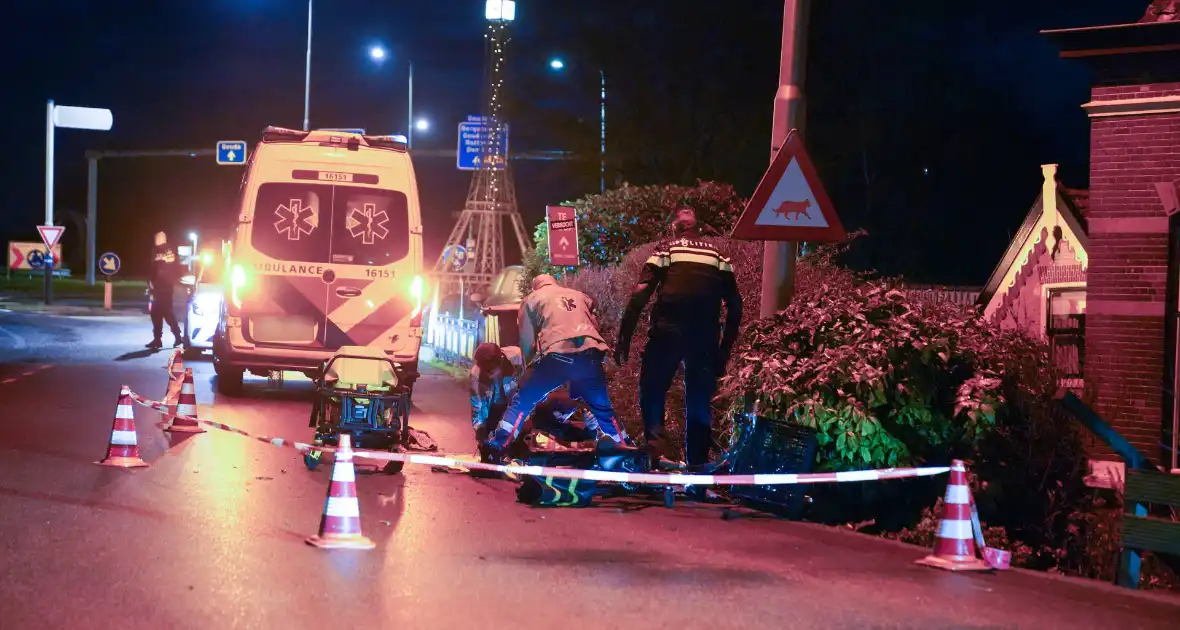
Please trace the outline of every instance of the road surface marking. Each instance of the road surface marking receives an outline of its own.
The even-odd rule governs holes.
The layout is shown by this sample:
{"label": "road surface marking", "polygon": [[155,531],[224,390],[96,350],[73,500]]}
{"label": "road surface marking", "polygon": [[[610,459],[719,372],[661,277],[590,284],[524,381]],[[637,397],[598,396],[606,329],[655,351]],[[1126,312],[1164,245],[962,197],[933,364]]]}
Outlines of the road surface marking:
{"label": "road surface marking", "polygon": [[15,347],[12,349],[19,350],[27,348],[27,344],[24,338],[20,335],[4,328],[0,326],[0,332],[12,338],[15,343]]}
{"label": "road surface marking", "polygon": [[10,384],[23,378],[27,378],[53,366],[50,365],[42,364],[34,367],[33,369],[27,370],[15,377],[11,377],[1,380],[0,381],[0,385]]}

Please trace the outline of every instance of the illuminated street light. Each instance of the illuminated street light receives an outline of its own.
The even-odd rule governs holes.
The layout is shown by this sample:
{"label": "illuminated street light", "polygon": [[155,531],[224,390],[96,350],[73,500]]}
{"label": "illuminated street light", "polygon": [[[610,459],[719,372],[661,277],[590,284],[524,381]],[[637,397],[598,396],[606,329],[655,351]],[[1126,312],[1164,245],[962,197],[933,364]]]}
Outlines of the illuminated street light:
{"label": "illuminated street light", "polygon": [[515,17],[515,0],[487,0],[485,7],[485,18],[490,21],[514,21]]}
{"label": "illuminated street light", "polygon": [[[606,86],[604,70],[599,69],[600,79],[600,192],[605,192],[605,162],[606,140]],[[549,61],[549,67],[553,70],[559,72],[564,71],[565,67],[564,61],[559,58],[554,58]]]}
{"label": "illuminated street light", "polygon": [[430,123],[427,119],[421,118],[415,122],[414,127],[416,130],[424,132],[428,131],[430,128]]}
{"label": "illuminated street light", "polygon": [[[421,130],[425,130],[422,126],[422,120],[415,125],[413,115],[413,63],[409,60],[408,65],[407,120],[409,127],[407,130],[407,146],[412,149],[413,133],[416,126]],[[374,62],[383,63],[389,55],[386,49],[380,45],[372,45],[369,50],[369,56]],[[425,123],[427,129],[430,123]]]}

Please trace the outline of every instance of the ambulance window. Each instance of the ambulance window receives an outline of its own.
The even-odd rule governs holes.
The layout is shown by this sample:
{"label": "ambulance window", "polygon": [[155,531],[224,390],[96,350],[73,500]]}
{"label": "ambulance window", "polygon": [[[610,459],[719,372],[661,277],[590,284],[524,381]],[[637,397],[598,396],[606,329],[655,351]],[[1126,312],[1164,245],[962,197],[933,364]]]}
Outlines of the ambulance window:
{"label": "ambulance window", "polygon": [[268,183],[260,186],[256,202],[251,241],[254,247],[262,254],[282,261],[317,262],[328,262],[331,227],[324,213],[330,212],[333,186],[301,183]]}
{"label": "ambulance window", "polygon": [[399,261],[407,255],[409,248],[408,200],[402,192],[343,186],[337,186],[335,192],[331,263],[375,266],[386,265]]}

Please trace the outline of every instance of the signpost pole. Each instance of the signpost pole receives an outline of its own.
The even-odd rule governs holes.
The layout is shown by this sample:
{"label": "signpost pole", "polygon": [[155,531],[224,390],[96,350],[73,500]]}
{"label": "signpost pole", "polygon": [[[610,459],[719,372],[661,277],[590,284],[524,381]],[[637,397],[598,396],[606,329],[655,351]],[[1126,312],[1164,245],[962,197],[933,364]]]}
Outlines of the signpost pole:
{"label": "signpost pole", "polygon": [[[54,157],[55,139],[54,102],[51,98],[47,104],[46,135],[45,223],[48,227],[53,225],[54,186]],[[46,305],[51,304],[52,298],[52,247],[47,252],[45,272],[44,291],[44,301]]]}
{"label": "signpost pole", "polygon": [[88,179],[86,232],[86,276],[87,286],[93,287],[95,283],[96,251],[97,196],[98,158],[91,155],[88,159]]}
{"label": "signpost pole", "polygon": [[[791,129],[803,130],[804,108],[802,88],[804,77],[806,53],[806,35],[808,11],[808,0],[784,0],[784,11],[780,65],[779,87],[774,100],[774,107],[771,146],[771,158],[785,142]],[[797,243],[792,242],[765,241],[764,246],[763,273],[761,287],[760,317],[768,317],[787,307],[793,297],[794,289]]]}
{"label": "signpost pole", "polygon": [[45,225],[53,226],[54,180],[54,149],[55,141],[54,102],[51,98],[47,105],[46,134],[46,159],[45,200]]}
{"label": "signpost pole", "polygon": [[106,311],[110,311],[112,307],[112,284],[109,276],[107,276],[104,283],[104,308]]}

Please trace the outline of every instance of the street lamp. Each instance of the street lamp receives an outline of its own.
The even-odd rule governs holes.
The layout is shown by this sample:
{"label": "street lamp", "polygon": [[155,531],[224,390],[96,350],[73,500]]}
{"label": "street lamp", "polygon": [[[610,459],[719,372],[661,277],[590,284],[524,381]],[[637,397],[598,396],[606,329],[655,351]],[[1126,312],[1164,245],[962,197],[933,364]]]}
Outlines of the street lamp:
{"label": "street lamp", "polygon": [[[606,87],[604,70],[599,69],[600,79],[600,192],[605,192],[605,163],[606,141]],[[552,58],[549,63],[549,67],[553,70],[559,72],[565,70],[565,62],[559,58]]]}
{"label": "street lamp", "polygon": [[[416,127],[413,116],[413,65],[412,61],[408,61],[408,91],[407,95],[408,101],[407,122],[408,120],[407,139],[407,147],[412,148],[413,132]],[[377,63],[383,63],[388,56],[386,49],[379,45],[372,45],[369,50],[369,55],[372,60]]]}
{"label": "street lamp", "polygon": [[424,132],[429,131],[430,127],[430,123],[427,119],[419,118],[414,124],[413,128],[419,131]]}
{"label": "street lamp", "polygon": [[515,17],[515,0],[487,0],[485,6],[485,19],[492,21],[514,21]]}
{"label": "street lamp", "polygon": [[192,243],[192,251],[189,260],[190,273],[192,273],[194,269],[194,265],[198,250],[198,234],[194,231],[188,234],[189,239]]}
{"label": "street lamp", "polygon": [[309,106],[310,84],[311,60],[312,27],[313,5],[313,0],[308,0],[308,30],[306,56],[305,85],[305,107],[303,125],[303,131],[309,131]]}

